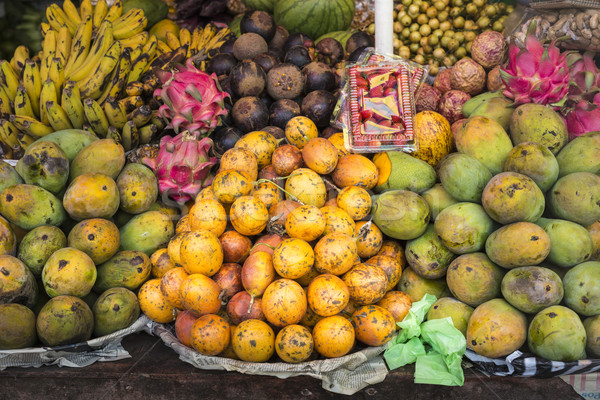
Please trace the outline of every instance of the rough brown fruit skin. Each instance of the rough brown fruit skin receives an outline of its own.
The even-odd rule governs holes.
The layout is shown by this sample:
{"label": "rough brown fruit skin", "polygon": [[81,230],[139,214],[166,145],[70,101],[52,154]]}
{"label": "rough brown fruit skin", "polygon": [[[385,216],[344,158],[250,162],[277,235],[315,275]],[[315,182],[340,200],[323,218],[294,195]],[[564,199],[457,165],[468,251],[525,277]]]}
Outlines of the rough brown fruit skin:
{"label": "rough brown fruit skin", "polygon": [[447,119],[450,124],[452,124],[457,121],[464,118],[462,111],[463,104],[471,98],[471,95],[463,91],[459,90],[450,90],[443,93],[438,105],[438,112]]}
{"label": "rough brown fruit skin", "polygon": [[451,90],[450,77],[451,72],[452,68],[447,68],[442,70],[437,74],[433,84],[433,86],[439,90],[442,94],[450,90]]}
{"label": "rough brown fruit skin", "polygon": [[463,58],[456,63],[452,68],[452,71],[450,77],[451,86],[453,90],[461,90],[472,96],[474,96],[480,93],[484,90],[486,83],[486,76],[485,69],[471,58]]}
{"label": "rough brown fruit skin", "polygon": [[293,99],[299,96],[303,91],[305,82],[305,78],[300,69],[292,63],[282,63],[270,69],[267,75],[267,91],[270,96],[277,100],[280,99]]}
{"label": "rough brown fruit skin", "polygon": [[501,64],[506,54],[507,48],[508,47],[507,42],[502,33],[490,30],[477,35],[472,43],[471,50],[471,55],[473,59],[482,66],[487,69],[493,68]]}
{"label": "rough brown fruit skin", "polygon": [[525,343],[527,336],[527,319],[525,315],[508,304],[505,300],[497,298],[486,302],[477,307],[474,311],[469,320],[467,328],[467,346],[480,355],[491,358],[503,357],[518,349]]}
{"label": "rough brown fruit skin", "polygon": [[501,79],[500,70],[500,66],[498,65],[490,70],[488,73],[487,80],[487,87],[488,91],[496,91],[500,90],[504,88],[504,84]]}

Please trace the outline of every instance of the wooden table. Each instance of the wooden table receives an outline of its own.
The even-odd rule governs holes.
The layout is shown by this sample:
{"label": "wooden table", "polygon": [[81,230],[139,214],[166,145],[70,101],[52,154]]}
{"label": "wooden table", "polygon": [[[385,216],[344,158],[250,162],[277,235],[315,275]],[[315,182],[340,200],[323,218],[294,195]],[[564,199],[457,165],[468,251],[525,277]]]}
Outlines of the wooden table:
{"label": "wooden table", "polygon": [[305,376],[285,379],[247,375],[231,372],[200,370],[179,360],[178,355],[160,340],[145,333],[128,336],[123,341],[124,348],[131,354],[132,358],[113,362],[99,362],[84,368],[71,368],[51,366],[38,368],[9,368],[0,372],[0,400],[71,400],[84,399],[88,400],[219,399],[262,399],[277,400],[300,399],[354,399],[419,400],[444,399],[477,400],[490,399],[515,400],[558,399],[562,400],[581,399],[571,386],[559,378],[548,379],[488,377],[471,369],[465,370],[465,384],[461,387],[450,387],[414,384],[411,368],[407,368],[394,371],[381,383],[369,386],[351,397],[328,392],[322,388],[320,380]]}

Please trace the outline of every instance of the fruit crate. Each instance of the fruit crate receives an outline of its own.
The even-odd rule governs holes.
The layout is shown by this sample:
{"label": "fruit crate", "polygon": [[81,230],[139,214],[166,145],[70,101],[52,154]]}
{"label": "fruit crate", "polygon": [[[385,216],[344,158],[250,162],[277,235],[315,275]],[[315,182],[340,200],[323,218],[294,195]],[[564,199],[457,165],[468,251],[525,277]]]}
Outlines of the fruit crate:
{"label": "fruit crate", "polygon": [[61,367],[84,367],[99,361],[115,361],[131,357],[121,343],[122,339],[126,336],[143,331],[148,332],[151,321],[148,317],[142,314],[133,324],[126,328],[101,337],[94,338],[84,342],[70,345],[47,347],[43,346],[12,350],[0,350],[0,371],[10,367],[38,367],[46,365],[57,365]]}
{"label": "fruit crate", "polygon": [[179,356],[181,360],[203,370],[220,370],[240,372],[244,374],[270,376],[278,377],[283,379],[303,375],[322,380],[322,386],[325,390],[335,393],[351,395],[370,385],[382,382],[386,377],[389,371],[382,356],[387,346],[367,347],[342,357],[309,361],[296,364],[277,362],[254,363],[216,356],[206,356],[182,344],[175,335],[172,325],[149,322],[150,333],[161,338],[164,344],[175,351]]}

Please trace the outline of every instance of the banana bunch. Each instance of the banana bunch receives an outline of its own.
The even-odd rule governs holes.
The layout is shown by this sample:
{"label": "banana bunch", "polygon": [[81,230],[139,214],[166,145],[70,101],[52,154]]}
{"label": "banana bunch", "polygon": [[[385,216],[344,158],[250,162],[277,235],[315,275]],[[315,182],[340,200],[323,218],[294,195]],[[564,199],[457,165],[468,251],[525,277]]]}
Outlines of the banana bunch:
{"label": "banana bunch", "polygon": [[104,0],[99,0],[95,6],[88,0],[83,0],[79,9],[69,0],[65,0],[62,7],[52,3],[46,10],[47,23],[40,24],[43,37],[42,50],[37,54],[32,56],[26,46],[17,47],[10,61],[0,59],[0,146],[3,158],[17,158],[35,140],[57,130],[74,128],[92,131],[99,137],[113,138],[120,141],[127,150],[149,142],[161,132],[165,124],[157,114],[158,105],[156,101],[151,105],[145,103],[142,94],[151,90],[138,81],[141,76],[160,55],[157,51],[158,41],[145,30],[147,23],[143,10],[134,8],[124,13],[122,0],[116,0],[110,8]]}
{"label": "banana bunch", "polygon": [[208,59],[215,55],[219,49],[233,34],[228,27],[218,29],[212,22],[203,27],[197,27],[192,31],[185,28],[180,29],[178,37],[171,31],[165,31],[163,35],[166,40],[158,40],[157,50],[159,54],[169,53],[182,47],[186,48],[186,58],[194,58],[200,61]]}

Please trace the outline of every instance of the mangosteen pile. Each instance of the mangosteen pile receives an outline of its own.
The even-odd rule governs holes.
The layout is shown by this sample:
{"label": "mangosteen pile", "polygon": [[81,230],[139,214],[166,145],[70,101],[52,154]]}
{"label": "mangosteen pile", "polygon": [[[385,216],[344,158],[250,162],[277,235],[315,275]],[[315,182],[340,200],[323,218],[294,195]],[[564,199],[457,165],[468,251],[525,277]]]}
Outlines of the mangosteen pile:
{"label": "mangosteen pile", "polygon": [[223,89],[231,95],[230,103],[225,106],[230,110],[222,126],[213,135],[216,151],[219,155],[235,145],[238,139],[248,132],[259,130],[267,131],[277,138],[283,138],[286,124],[291,118],[300,115],[310,118],[318,128],[321,136],[327,136],[336,131],[330,125],[331,116],[338,98],[344,62],[355,60],[364,49],[374,45],[373,38],[365,32],[357,32],[348,39],[345,52],[341,43],[333,38],[322,39],[316,46],[313,39],[303,33],[289,34],[285,28],[276,24],[270,14],[264,11],[254,10],[246,13],[241,20],[240,27],[241,35],[224,43],[217,54],[206,64],[206,72],[216,74]]}

